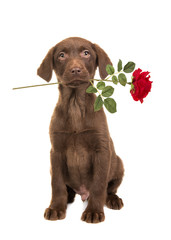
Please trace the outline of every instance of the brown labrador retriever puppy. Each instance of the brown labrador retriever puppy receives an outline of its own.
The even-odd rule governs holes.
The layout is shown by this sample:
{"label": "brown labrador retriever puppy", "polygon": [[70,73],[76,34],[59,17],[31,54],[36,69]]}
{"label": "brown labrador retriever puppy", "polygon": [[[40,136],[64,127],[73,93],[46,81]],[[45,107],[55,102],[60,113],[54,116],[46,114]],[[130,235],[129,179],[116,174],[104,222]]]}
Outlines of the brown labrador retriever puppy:
{"label": "brown labrador retriever puppy", "polygon": [[50,125],[50,138],[52,147],[50,154],[51,158],[52,198],[50,205],[45,211],[44,218],[50,220],[57,220],[65,218],[66,213],[67,203],[73,202],[76,193],[80,194],[83,201],[88,199],[88,204],[80,219],[89,223],[96,223],[104,221],[104,212],[103,208],[105,204],[112,209],[120,209],[123,205],[122,199],[116,195],[116,191],[122,180],[124,171],[122,162],[115,152],[113,143],[109,133],[106,117],[103,109],[94,113],[94,102],[96,98],[95,94],[86,93],[86,89],[91,85],[88,79],[93,79],[97,66],[99,67],[100,76],[103,80],[107,76],[106,67],[107,64],[112,64],[108,56],[99,46],[81,38],[73,37],[64,40],[49,50],[49,51],[38,69],[38,75],[47,81],[51,80],[53,70],[55,71],[58,81],[63,84],[59,84],[59,98],[52,117]]}

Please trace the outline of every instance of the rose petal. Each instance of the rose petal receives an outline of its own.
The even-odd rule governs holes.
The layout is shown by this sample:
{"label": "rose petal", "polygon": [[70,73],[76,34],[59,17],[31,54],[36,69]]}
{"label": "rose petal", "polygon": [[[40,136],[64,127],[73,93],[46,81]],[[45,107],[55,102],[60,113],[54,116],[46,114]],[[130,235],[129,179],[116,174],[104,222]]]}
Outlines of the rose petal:
{"label": "rose petal", "polygon": [[143,71],[139,68],[138,69],[134,71],[132,75],[133,77],[133,81],[136,80],[138,80],[138,77],[141,75],[139,74]]}
{"label": "rose petal", "polygon": [[[146,71],[148,72],[142,72],[141,75],[142,78],[146,78],[146,76],[151,72]],[[149,77],[150,77],[150,76],[149,75]]]}

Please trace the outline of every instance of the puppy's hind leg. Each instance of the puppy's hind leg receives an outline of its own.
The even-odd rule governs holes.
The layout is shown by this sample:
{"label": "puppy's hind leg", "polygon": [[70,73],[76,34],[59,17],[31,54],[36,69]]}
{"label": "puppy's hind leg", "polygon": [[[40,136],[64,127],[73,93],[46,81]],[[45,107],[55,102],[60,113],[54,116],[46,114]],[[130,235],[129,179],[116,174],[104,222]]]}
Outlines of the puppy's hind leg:
{"label": "puppy's hind leg", "polygon": [[123,165],[121,160],[117,155],[118,164],[119,168],[118,169],[117,176],[114,176],[112,180],[108,183],[107,194],[106,201],[106,205],[107,207],[112,209],[119,210],[124,206],[122,199],[117,196],[116,194],[117,190],[120,185],[122,181],[124,172]]}

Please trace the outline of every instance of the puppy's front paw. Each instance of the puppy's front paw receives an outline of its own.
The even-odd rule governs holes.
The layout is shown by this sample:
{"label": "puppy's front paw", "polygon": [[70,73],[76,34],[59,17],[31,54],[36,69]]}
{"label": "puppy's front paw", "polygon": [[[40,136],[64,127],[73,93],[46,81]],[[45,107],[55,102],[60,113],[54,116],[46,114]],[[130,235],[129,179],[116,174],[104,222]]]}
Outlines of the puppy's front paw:
{"label": "puppy's front paw", "polygon": [[104,212],[99,212],[93,211],[95,212],[91,211],[84,211],[82,215],[81,220],[86,222],[89,223],[97,223],[101,222],[105,220],[105,217]]}
{"label": "puppy's front paw", "polygon": [[44,217],[46,220],[60,220],[65,218],[66,214],[66,212],[62,210],[53,209],[49,208],[48,208],[45,210]]}

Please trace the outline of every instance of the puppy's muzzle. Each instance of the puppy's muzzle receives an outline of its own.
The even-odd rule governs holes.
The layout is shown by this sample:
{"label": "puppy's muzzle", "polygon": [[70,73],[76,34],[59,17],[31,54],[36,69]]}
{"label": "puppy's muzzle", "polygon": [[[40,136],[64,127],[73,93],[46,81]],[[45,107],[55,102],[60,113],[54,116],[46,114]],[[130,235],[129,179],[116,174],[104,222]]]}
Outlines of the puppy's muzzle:
{"label": "puppy's muzzle", "polygon": [[89,82],[89,74],[87,70],[82,66],[78,64],[75,64],[69,67],[68,65],[68,71],[67,69],[65,73],[64,74],[64,79],[63,84],[66,86],[74,88],[77,87],[82,86],[84,84],[88,84]]}

